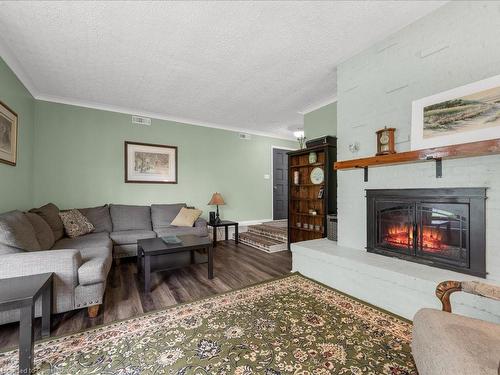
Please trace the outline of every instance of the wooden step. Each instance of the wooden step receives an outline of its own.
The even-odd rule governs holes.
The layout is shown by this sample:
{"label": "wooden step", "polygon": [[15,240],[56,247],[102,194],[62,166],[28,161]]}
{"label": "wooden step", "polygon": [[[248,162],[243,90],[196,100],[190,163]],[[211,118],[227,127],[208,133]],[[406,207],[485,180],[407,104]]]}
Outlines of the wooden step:
{"label": "wooden step", "polygon": [[255,234],[272,239],[278,240],[280,241],[287,242],[287,228],[279,227],[274,226],[265,224],[260,224],[258,225],[254,225],[248,226],[248,232],[246,233],[251,233]]}
{"label": "wooden step", "polygon": [[271,253],[287,250],[287,242],[262,236],[258,234],[249,232],[244,232],[239,235],[239,240],[240,242],[250,246],[266,252]]}

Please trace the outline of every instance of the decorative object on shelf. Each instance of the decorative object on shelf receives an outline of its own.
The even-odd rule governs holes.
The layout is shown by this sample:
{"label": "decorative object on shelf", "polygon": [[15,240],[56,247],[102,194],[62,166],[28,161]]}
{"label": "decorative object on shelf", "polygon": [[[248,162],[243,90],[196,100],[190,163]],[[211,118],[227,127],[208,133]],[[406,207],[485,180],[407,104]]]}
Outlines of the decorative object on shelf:
{"label": "decorative object on shelf", "polygon": [[389,128],[385,127],[384,129],[379,130],[376,132],[377,136],[377,156],[381,155],[385,155],[392,154],[396,153],[395,148],[395,135],[394,137],[395,128]]}
{"label": "decorative object on shelf", "polygon": [[308,211],[310,215],[314,215],[313,216],[317,215],[317,211],[313,209],[309,209],[309,211]]}
{"label": "decorative object on shelf", "polygon": [[216,205],[217,209],[216,210],[216,214],[214,223],[218,224],[222,223],[221,222],[219,214],[219,205],[225,205],[225,202],[223,198],[220,193],[216,192],[212,195],[210,202],[209,200],[208,205]]}
{"label": "decorative object on shelf", "polygon": [[214,211],[210,211],[212,212],[209,212],[209,222],[211,223],[215,223],[216,217],[216,213]]}
{"label": "decorative object on shelf", "polygon": [[355,142],[351,144],[349,144],[348,148],[349,146],[349,151],[352,153],[357,153],[359,151],[360,147],[360,146],[359,142]]}
{"label": "decorative object on shelf", "polygon": [[125,141],[125,183],[166,183],[177,184],[177,147],[173,146],[150,144]]}
{"label": "decorative object on shelf", "polygon": [[304,132],[304,130],[299,129],[293,133],[299,143],[299,148],[302,149],[303,149],[305,144],[306,138]]}
{"label": "decorative object on shelf", "polygon": [[317,161],[317,156],[316,152],[310,152],[309,155],[309,163],[311,164],[315,164]]}
{"label": "decorative object on shelf", "polygon": [[320,167],[314,167],[310,174],[310,179],[313,184],[319,184],[323,183],[324,179],[324,172],[322,168]]}
{"label": "decorative object on shelf", "polygon": [[300,181],[300,176],[299,171],[294,171],[294,175],[293,173],[294,179],[294,183],[295,185],[299,185]]}
{"label": "decorative object on shelf", "polygon": [[500,75],[456,88],[412,102],[411,149],[413,150],[461,144],[476,141],[490,140],[500,137]]}
{"label": "decorative object on shelf", "polygon": [[17,146],[18,124],[18,115],[6,105],[0,101],[0,162],[14,166],[16,165],[17,159]]}
{"label": "decorative object on shelf", "polygon": [[297,228],[300,228],[301,226],[301,222],[297,222],[296,225]]}
{"label": "decorative object on shelf", "polygon": [[324,189],[325,188],[321,187],[318,193],[318,199],[322,199],[324,194]]}
{"label": "decorative object on shelf", "polygon": [[317,231],[320,231],[321,227],[320,225],[315,225],[315,228],[313,228]]}

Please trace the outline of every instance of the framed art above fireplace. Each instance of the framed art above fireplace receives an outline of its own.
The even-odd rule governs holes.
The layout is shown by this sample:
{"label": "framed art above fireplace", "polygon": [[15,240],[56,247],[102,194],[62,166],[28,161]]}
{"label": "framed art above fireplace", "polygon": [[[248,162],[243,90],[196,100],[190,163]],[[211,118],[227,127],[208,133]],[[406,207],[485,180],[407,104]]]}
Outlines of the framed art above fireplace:
{"label": "framed art above fireplace", "polygon": [[482,277],[486,277],[485,238],[485,210],[486,188],[437,188],[435,189],[382,189],[366,190],[367,204],[367,251],[374,253],[401,258],[410,261]]}
{"label": "framed art above fireplace", "polygon": [[411,150],[453,145],[500,138],[500,74],[483,80],[472,83],[414,101],[412,105]]}

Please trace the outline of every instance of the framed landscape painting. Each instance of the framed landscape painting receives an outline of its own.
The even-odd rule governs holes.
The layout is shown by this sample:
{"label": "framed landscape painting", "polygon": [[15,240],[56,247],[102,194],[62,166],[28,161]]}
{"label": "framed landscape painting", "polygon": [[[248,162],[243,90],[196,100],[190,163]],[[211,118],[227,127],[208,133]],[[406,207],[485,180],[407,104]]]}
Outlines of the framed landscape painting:
{"label": "framed landscape painting", "polygon": [[473,83],[412,102],[411,148],[413,150],[458,144],[500,138],[500,75]]}
{"label": "framed landscape painting", "polygon": [[0,162],[14,166],[16,165],[17,159],[17,145],[18,123],[18,118],[16,113],[3,103],[0,100]]}
{"label": "framed landscape painting", "polygon": [[177,147],[173,146],[160,145],[131,142],[125,142],[125,183],[166,183],[177,184]]}

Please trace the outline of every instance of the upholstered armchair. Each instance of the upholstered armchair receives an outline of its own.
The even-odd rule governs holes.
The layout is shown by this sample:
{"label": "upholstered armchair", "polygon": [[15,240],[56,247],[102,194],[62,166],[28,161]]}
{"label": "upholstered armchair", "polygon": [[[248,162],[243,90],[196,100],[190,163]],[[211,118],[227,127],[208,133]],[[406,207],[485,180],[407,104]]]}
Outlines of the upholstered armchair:
{"label": "upholstered armchair", "polygon": [[427,308],[419,310],[416,314],[413,321],[412,353],[420,375],[443,375],[447,374],[460,375],[500,375],[500,324],[493,323],[467,317],[452,313],[450,298],[452,293],[460,291],[500,301],[500,286],[473,281],[444,281],[437,286],[436,295],[442,303],[442,311]]}

